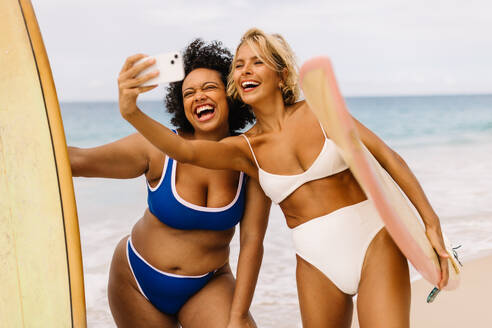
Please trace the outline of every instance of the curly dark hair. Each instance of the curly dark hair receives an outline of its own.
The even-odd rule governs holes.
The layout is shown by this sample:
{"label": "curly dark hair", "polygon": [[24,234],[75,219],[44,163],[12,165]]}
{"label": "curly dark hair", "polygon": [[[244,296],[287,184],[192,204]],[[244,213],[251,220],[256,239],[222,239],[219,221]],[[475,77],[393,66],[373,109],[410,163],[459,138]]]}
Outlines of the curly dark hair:
{"label": "curly dark hair", "polygon": [[[202,68],[212,69],[220,73],[222,82],[227,86],[227,78],[231,66],[233,54],[218,41],[214,41],[207,43],[200,39],[195,39],[184,50],[183,57],[185,76],[195,69]],[[183,81],[175,82],[169,84],[165,98],[165,103],[167,111],[174,116],[171,120],[172,124],[186,132],[193,132],[194,130],[192,126],[185,116],[182,93],[182,89]],[[254,122],[254,116],[249,106],[238,100],[234,100],[228,97],[227,100],[229,108],[229,128],[231,134],[235,134],[237,130],[244,128],[249,123]]]}

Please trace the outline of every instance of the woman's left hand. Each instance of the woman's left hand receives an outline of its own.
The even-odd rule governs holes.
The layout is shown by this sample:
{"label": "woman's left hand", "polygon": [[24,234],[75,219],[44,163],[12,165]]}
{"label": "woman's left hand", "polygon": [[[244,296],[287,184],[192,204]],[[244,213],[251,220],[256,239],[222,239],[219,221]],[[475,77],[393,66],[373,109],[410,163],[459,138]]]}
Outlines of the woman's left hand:
{"label": "woman's left hand", "polygon": [[427,237],[435,251],[438,257],[440,263],[441,273],[441,279],[437,286],[441,291],[448,283],[449,273],[448,258],[450,257],[446,249],[441,230],[440,226],[436,227],[438,228],[428,227],[426,229],[426,233]]}

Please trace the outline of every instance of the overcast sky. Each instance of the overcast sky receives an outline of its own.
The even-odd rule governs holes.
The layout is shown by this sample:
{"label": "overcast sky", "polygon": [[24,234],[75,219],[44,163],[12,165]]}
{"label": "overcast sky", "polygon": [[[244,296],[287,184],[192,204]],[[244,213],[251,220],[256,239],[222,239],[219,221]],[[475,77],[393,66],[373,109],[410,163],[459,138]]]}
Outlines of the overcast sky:
{"label": "overcast sky", "polygon": [[[32,0],[48,53],[60,101],[117,100],[116,78],[125,58],[132,54],[140,52],[151,54],[183,49],[186,44],[196,37],[212,40],[217,39],[233,50],[241,36],[250,27],[256,26],[268,32],[281,33],[291,45],[301,63],[312,56],[329,55],[332,59],[344,95],[389,95],[471,93],[492,93],[492,2],[488,0],[415,0],[411,1],[391,0],[353,0],[333,1],[295,0],[204,1],[128,0]],[[161,99],[163,91],[159,88],[147,95],[145,99]]]}

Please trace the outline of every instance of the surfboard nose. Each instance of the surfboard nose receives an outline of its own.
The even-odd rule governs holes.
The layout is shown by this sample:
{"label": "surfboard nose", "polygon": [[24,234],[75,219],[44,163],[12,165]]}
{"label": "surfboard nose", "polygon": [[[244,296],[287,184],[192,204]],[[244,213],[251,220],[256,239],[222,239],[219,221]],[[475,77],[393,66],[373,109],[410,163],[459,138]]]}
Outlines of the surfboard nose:
{"label": "surfboard nose", "polygon": [[299,79],[301,87],[302,87],[305,74],[314,70],[321,70],[325,72],[327,74],[334,74],[332,63],[329,57],[327,56],[318,56],[310,59],[304,63],[301,67],[299,75]]}

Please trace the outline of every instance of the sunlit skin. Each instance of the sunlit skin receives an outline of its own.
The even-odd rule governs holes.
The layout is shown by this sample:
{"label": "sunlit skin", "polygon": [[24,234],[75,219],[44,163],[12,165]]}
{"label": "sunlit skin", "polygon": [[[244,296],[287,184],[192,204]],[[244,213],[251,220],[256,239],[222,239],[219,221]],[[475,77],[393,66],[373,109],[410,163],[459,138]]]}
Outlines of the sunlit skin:
{"label": "sunlit skin", "polygon": [[[183,327],[226,327],[229,320],[234,293],[238,302],[244,302],[247,309],[252,299],[252,291],[235,292],[235,281],[229,265],[229,244],[234,234],[234,228],[224,231],[192,230],[178,230],[164,224],[146,209],[142,218],[137,221],[131,232],[132,242],[141,256],[160,271],[187,276],[195,276],[219,269],[211,281],[185,304],[176,316],[167,315],[159,311],[141,294],[129,267],[126,255],[126,242],[128,237],[124,237],[117,246],[112,261],[108,289],[109,302],[113,316],[118,327],[153,327],[176,328],[179,321]],[[161,178],[166,155],[137,133],[107,145],[86,149],[69,147],[69,154],[74,176],[117,178],[133,178],[143,174],[151,187],[156,187]],[[182,92],[185,114],[194,129],[190,134],[179,130],[179,135],[188,140],[220,140],[230,134],[228,119],[229,110],[224,85],[217,71],[200,68],[192,71],[185,77]],[[239,172],[229,170],[213,170],[184,163],[176,163],[176,190],[180,197],[193,204],[206,207],[222,207],[230,204],[236,195],[239,179]],[[241,247],[238,272],[238,278],[248,284],[255,284],[262,256],[262,245],[270,203],[254,180],[247,182],[247,204],[241,224]],[[155,71],[139,78],[134,77],[153,62],[134,65],[144,55],[135,55],[127,59],[118,79],[120,99],[120,106],[135,106],[138,95],[155,87],[139,87],[139,84],[159,74]],[[241,317],[241,322],[248,327],[256,327],[247,310]],[[208,114],[198,117],[195,110],[207,104]]]}
{"label": "sunlit skin", "polygon": [[[242,44],[237,51],[233,74],[234,82],[243,101],[252,107],[257,120],[256,124],[245,133],[251,143],[261,168],[269,174],[292,175],[304,173],[319,155],[324,143],[324,137],[318,120],[304,101],[289,105],[284,104],[280,88],[284,72],[276,72],[252,49],[246,44]],[[357,306],[360,326],[365,327],[409,327],[410,286],[407,262],[384,228],[371,241],[362,267]],[[158,148],[169,152],[182,161],[211,168],[228,168],[242,171],[258,180],[258,167],[244,138],[240,136],[227,137],[219,142],[201,141],[188,141],[176,136],[144,114],[131,108],[120,108],[121,114]],[[291,228],[344,207],[363,201],[367,198],[348,169],[337,174],[305,183],[279,204],[286,218],[287,225]],[[311,264],[297,257],[297,282],[303,327],[349,327],[353,310],[352,295],[345,295],[322,273]],[[448,257],[444,247],[439,219],[433,210],[417,180],[403,159],[361,123],[354,119],[361,140],[380,163],[398,184],[418,210],[424,222],[429,240],[443,260]],[[439,284],[441,288],[447,284],[448,272],[447,261],[442,260],[442,278]],[[331,131],[326,131],[329,139]]]}

